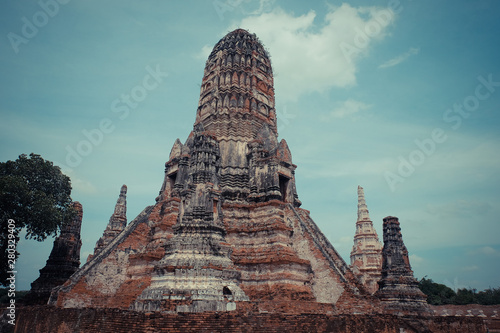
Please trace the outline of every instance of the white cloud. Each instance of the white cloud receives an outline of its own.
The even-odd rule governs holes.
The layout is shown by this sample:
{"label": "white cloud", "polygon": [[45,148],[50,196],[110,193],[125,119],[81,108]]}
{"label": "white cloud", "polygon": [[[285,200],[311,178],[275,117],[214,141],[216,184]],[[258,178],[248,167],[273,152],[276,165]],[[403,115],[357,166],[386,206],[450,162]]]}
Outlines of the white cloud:
{"label": "white cloud", "polygon": [[[343,4],[339,7],[329,9],[323,22],[317,22],[316,13],[312,10],[305,14],[299,16],[289,13],[278,7],[269,12],[256,16],[248,16],[232,28],[240,27],[256,34],[269,51],[273,61],[277,98],[286,101],[294,101],[302,94],[310,92],[322,92],[334,87],[348,87],[356,84],[356,60],[367,53],[373,41],[382,39],[386,34],[387,27],[394,21],[395,15],[391,10],[372,7],[364,7],[354,8],[347,4]],[[346,45],[351,48],[346,54]]]}
{"label": "white cloud", "polygon": [[348,99],[337,106],[324,120],[328,120],[331,118],[344,118],[347,116],[352,115],[360,111],[369,109],[372,106],[352,99]]}
{"label": "white cloud", "polygon": [[476,265],[472,265],[470,266],[466,266],[461,268],[462,271],[475,271],[479,270],[479,267]]}
{"label": "white cloud", "polygon": [[444,280],[443,283],[453,289],[455,292],[459,289],[467,288],[468,287],[464,284],[459,282],[458,277],[455,277],[453,280],[453,282],[451,282],[447,279]]}
{"label": "white cloud", "polygon": [[53,163],[61,168],[62,173],[70,177],[73,196],[77,192],[88,194],[93,194],[97,193],[97,189],[93,184],[86,180],[82,179],[76,174],[75,170],[67,167],[63,164],[56,161]]}
{"label": "white cloud", "polygon": [[487,246],[485,246],[480,249],[482,253],[486,254],[487,255],[500,256],[500,252],[491,247]]}
{"label": "white cloud", "polygon": [[500,257],[500,251],[497,250],[489,246],[484,246],[480,248],[472,251],[471,250],[470,254],[475,255],[487,256]]}
{"label": "white cloud", "polygon": [[[255,15],[259,15],[267,11],[269,11],[273,4],[274,4],[275,0],[259,0],[259,8],[256,9],[250,13],[248,14]],[[243,0],[239,0],[241,1]]]}
{"label": "white cloud", "polygon": [[427,205],[427,211],[431,214],[440,217],[445,218],[462,217],[467,216],[471,217],[476,216],[480,216],[491,211],[493,207],[487,202],[474,201],[466,200],[455,200],[457,201],[440,204],[431,204]]}
{"label": "white cloud", "polygon": [[379,66],[379,68],[386,68],[395,66],[401,63],[410,57],[410,56],[418,54],[420,50],[419,48],[410,48],[408,51],[398,56],[387,61]]}
{"label": "white cloud", "polygon": [[214,46],[206,45],[202,47],[202,49],[199,54],[196,55],[195,58],[198,59],[205,61],[207,60]]}
{"label": "white cloud", "polygon": [[421,265],[424,261],[425,260],[421,257],[417,255],[413,254],[412,253],[409,257],[411,266],[413,266],[417,267]]}

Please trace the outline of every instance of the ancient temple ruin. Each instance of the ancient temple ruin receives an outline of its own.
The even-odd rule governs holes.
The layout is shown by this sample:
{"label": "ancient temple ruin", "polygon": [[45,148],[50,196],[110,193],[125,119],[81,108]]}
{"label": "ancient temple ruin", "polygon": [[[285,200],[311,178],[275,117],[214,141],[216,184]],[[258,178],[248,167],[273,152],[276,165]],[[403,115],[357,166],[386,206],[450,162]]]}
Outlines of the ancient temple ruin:
{"label": "ancient temple ruin", "polygon": [[185,142],[175,141],[165,166],[165,177],[155,205],[148,207],[128,225],[119,224],[120,230],[113,239],[104,236],[98,243],[94,256],[63,286],[53,292],[50,303],[62,307],[109,307],[142,311],[191,312],[214,310],[232,310],[241,307],[292,311],[300,301],[301,311],[329,312],[335,308],[342,312],[373,311],[373,300],[342,258],[312,220],[307,210],[302,209],[295,185],[295,165],[285,139],[278,142],[272,69],[269,56],[256,36],[239,28],[228,34],[216,44],[206,62],[194,127]]}
{"label": "ancient temple ruin", "polygon": [[467,317],[434,317],[413,276],[397,218],[384,218],[384,246],[382,250],[367,208],[362,187],[358,187],[358,216],[350,268],[301,205],[295,184],[295,165],[285,139],[278,142],[272,68],[269,56],[255,35],[239,28],[229,33],[216,44],[206,62],[194,125],[183,144],[178,138],[166,158],[164,179],[154,204],[147,207],[127,225],[126,212],[126,186],[122,187],[114,212],[92,255],[64,284],[53,289],[47,306],[20,308],[16,332],[157,332],[215,331],[234,332],[248,331],[347,332],[485,332],[482,319]]}
{"label": "ancient temple ruin", "polygon": [[389,216],[383,219],[383,235],[384,243],[383,252],[382,275],[376,295],[382,302],[384,306],[387,310],[398,311],[404,313],[412,313],[419,314],[432,313],[426,301],[426,295],[418,288],[418,282],[414,277],[411,268],[408,255],[408,251],[403,242],[400,225],[398,217]]}
{"label": "ancient temple ruin", "polygon": [[96,243],[93,254],[89,255],[87,261],[89,261],[111,242],[119,234],[124,230],[127,224],[126,209],[126,201],[127,185],[122,185],[119,196],[114,211],[109,220],[108,224],[105,229],[103,235]]}
{"label": "ancient temple ruin", "polygon": [[51,291],[54,287],[62,285],[71,275],[77,271],[80,265],[80,251],[82,243],[80,237],[81,226],[83,214],[82,205],[78,202],[73,202],[73,208],[75,211],[75,215],[73,219],[68,221],[62,226],[60,235],[54,240],[53,247],[45,266],[40,271],[40,276],[31,285],[31,290],[25,299],[30,303],[35,303],[44,304],[48,301]]}
{"label": "ancient temple ruin", "polygon": [[358,210],[354,243],[350,256],[351,263],[350,267],[363,284],[368,291],[373,294],[378,290],[378,282],[381,276],[382,262],[382,245],[379,241],[377,233],[370,218],[364,195],[364,191],[362,187],[358,185]]}

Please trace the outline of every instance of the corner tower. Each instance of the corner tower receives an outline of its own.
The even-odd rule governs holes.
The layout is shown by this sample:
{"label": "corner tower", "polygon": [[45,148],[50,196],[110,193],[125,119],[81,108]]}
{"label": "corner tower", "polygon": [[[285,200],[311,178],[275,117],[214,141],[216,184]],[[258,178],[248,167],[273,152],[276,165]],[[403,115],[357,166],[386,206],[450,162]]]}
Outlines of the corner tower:
{"label": "corner tower", "polygon": [[96,243],[93,254],[89,255],[87,261],[98,254],[103,249],[119,234],[124,230],[127,224],[126,210],[126,201],[127,185],[122,185],[119,196],[116,203],[114,211],[110,218],[107,226],[103,233],[103,235]]}
{"label": "corner tower", "polygon": [[426,301],[427,296],[419,289],[417,279],[413,277],[413,272],[411,268],[407,249],[403,241],[399,221],[397,217],[389,216],[383,219],[383,237],[384,241],[383,254],[383,260],[381,276],[379,283],[379,289],[375,294],[381,301],[387,311],[413,313],[420,314],[433,313]]}
{"label": "corner tower", "polygon": [[61,228],[61,233],[54,241],[52,250],[44,268],[40,269],[40,275],[31,285],[31,289],[29,293],[26,297],[27,303],[43,304],[47,303],[52,289],[63,284],[71,275],[77,271],[80,264],[80,251],[82,243],[80,236],[83,213],[82,205],[78,202],[73,202],[72,206],[75,211],[75,215],[73,219],[65,222]]}
{"label": "corner tower", "polygon": [[356,225],[356,232],[354,238],[354,244],[350,255],[351,267],[354,273],[360,280],[368,291],[373,294],[378,290],[378,282],[381,276],[382,260],[382,245],[379,240],[377,233],[370,218],[364,195],[364,191],[362,187],[358,186],[358,214]]}

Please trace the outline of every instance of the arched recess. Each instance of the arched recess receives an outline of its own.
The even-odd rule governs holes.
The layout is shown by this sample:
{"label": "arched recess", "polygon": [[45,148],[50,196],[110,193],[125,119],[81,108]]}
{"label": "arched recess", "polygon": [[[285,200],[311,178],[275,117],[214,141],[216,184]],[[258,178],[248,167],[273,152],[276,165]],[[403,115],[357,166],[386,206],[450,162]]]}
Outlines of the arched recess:
{"label": "arched recess", "polygon": [[239,83],[239,78],[237,72],[235,72],[237,71],[233,72],[232,79],[231,83],[234,85],[240,84]]}

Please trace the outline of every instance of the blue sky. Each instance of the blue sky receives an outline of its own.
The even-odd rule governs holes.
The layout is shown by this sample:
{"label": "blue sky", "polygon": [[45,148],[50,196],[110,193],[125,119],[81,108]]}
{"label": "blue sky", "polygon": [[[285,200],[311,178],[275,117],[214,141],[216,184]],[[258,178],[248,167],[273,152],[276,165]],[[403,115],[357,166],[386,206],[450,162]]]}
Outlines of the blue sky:
{"label": "blue sky", "polygon": [[[230,30],[240,27],[256,33],[270,53],[274,72],[279,136],[286,139],[293,155],[299,196],[305,208],[348,263],[355,230],[358,184],[364,187],[368,207],[377,232],[382,239],[382,217],[398,216],[416,278],[425,276],[454,288],[469,287],[481,289],[500,286],[500,174],[500,1],[403,0],[396,1],[255,1],[245,0],[211,1],[68,1],[44,0],[37,2],[6,0],[1,4],[0,45],[0,161],[16,159],[19,154],[34,152],[56,163],[72,180],[72,198],[83,203],[82,263],[92,251],[111,215],[122,184],[128,185],[128,221],[132,220],[143,208],[154,203],[163,179],[164,166],[176,137],[185,142],[194,121],[205,60],[214,44]],[[47,260],[52,246],[52,238],[43,243],[22,240],[19,245],[18,289],[27,289]]]}

